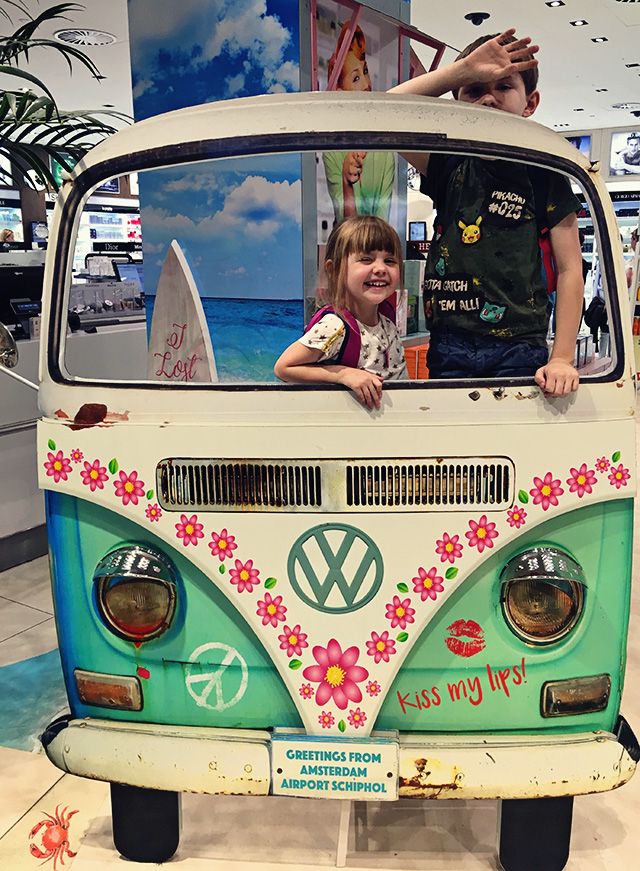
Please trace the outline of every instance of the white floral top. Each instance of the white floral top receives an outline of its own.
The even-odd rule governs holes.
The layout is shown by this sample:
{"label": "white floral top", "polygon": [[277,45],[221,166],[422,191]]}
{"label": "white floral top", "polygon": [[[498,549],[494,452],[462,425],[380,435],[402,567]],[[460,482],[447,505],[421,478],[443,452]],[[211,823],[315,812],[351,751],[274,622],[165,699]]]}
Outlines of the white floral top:
{"label": "white floral top", "polygon": [[[374,326],[365,325],[356,319],[360,330],[361,346],[358,368],[377,374],[387,380],[395,380],[408,379],[403,347],[396,325],[389,319],[380,313],[378,324]],[[306,333],[298,340],[307,347],[321,350],[323,354],[318,363],[327,363],[335,361],[345,340],[346,330],[345,324],[339,316],[333,313],[327,313]]]}

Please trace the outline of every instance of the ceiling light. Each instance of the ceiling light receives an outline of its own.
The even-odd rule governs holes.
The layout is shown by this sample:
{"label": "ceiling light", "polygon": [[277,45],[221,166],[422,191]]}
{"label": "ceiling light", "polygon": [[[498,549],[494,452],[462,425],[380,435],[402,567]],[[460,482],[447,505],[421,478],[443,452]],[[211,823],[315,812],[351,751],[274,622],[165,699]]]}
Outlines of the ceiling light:
{"label": "ceiling light", "polygon": [[619,102],[621,103],[612,104],[612,109],[635,110],[640,110],[640,102]]}
{"label": "ceiling light", "polygon": [[551,0],[551,2],[546,2],[546,5],[553,8],[556,7],[564,6],[566,4],[561,0]]}
{"label": "ceiling light", "polygon": [[587,20],[581,19],[577,19],[579,20],[572,21],[569,23],[573,26],[579,27],[580,26],[584,26],[588,24]]}
{"label": "ceiling light", "polygon": [[606,92],[609,90],[606,88],[598,88],[600,89],[595,89],[597,93]]}
{"label": "ceiling light", "polygon": [[596,38],[592,38],[591,42],[592,41],[595,43],[603,43],[609,40],[608,39],[607,37],[598,37]]}
{"label": "ceiling light", "polygon": [[116,36],[108,32],[94,29],[74,28],[68,28],[54,33],[54,38],[62,42],[74,45],[87,46],[100,46],[115,43],[117,40]]}
{"label": "ceiling light", "polygon": [[578,112],[585,111],[584,108],[574,108],[574,110],[572,111]]}
{"label": "ceiling light", "polygon": [[628,63],[624,65],[628,68],[632,68],[639,67],[640,65],[640,63],[636,62],[632,62],[634,63]]}

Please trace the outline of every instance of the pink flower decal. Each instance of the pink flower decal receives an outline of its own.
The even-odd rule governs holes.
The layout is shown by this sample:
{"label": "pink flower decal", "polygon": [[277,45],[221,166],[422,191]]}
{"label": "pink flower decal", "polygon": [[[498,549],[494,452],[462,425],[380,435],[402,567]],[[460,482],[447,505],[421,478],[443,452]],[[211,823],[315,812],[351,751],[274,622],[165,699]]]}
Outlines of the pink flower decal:
{"label": "pink flower decal", "polygon": [[69,459],[63,456],[62,449],[55,454],[48,452],[47,456],[48,458],[44,465],[47,476],[52,476],[56,484],[61,480],[66,481],[71,470],[71,465]]}
{"label": "pink flower decal", "polygon": [[259,576],[259,571],[253,568],[253,562],[250,558],[244,565],[240,560],[235,560],[235,568],[230,569],[230,579],[232,585],[237,585],[237,590],[240,593],[246,590],[250,593],[253,591],[253,587],[260,584]]}
{"label": "pink flower decal", "polygon": [[149,504],[145,510],[146,517],[152,522],[159,520],[162,515],[162,512],[159,506],[155,503],[153,504]]}
{"label": "pink flower decal", "polygon": [[582,497],[586,493],[590,494],[592,491],[592,485],[598,482],[593,470],[587,470],[587,463],[583,463],[579,469],[570,468],[570,477],[566,482],[569,486],[570,492],[577,492],[578,497]]}
{"label": "pink flower decal", "polygon": [[462,544],[459,543],[459,536],[455,534],[452,538],[445,532],[442,539],[437,541],[436,554],[439,554],[442,562],[448,561],[452,563],[462,555]]}
{"label": "pink flower decal", "polygon": [[389,663],[390,655],[395,654],[395,641],[389,638],[389,631],[385,630],[380,636],[375,632],[371,632],[371,640],[366,642],[367,648],[367,654],[374,657],[374,662],[378,663],[382,660]]}
{"label": "pink flower decal", "polygon": [[361,711],[362,710],[358,707],[354,710],[350,710],[347,718],[350,725],[354,726],[356,729],[364,725],[367,719],[365,712]]}
{"label": "pink flower decal", "polygon": [[324,706],[331,698],[341,710],[345,710],[349,702],[357,704],[362,701],[362,693],[357,684],[367,679],[369,675],[367,669],[356,665],[360,652],[357,646],[350,647],[343,652],[339,643],[336,639],[331,639],[326,648],[315,646],[312,651],[317,664],[307,667],[303,673],[303,677],[308,681],[320,683],[316,693],[316,703],[320,706]]}
{"label": "pink flower decal", "polygon": [[132,471],[129,476],[123,471],[119,471],[119,480],[114,481],[115,493],[117,497],[121,498],[125,506],[130,502],[136,506],[138,503],[138,499],[144,495],[144,482],[138,479],[138,475],[136,471]]}
{"label": "pink flower decal", "polygon": [[410,607],[411,601],[409,598],[402,601],[398,596],[394,596],[393,602],[386,605],[387,611],[386,618],[391,620],[391,629],[398,627],[404,631],[408,623],[413,623],[414,619],[415,609]]}
{"label": "pink flower decal", "polygon": [[617,490],[622,486],[627,486],[627,482],[631,477],[628,469],[624,468],[622,462],[617,468],[612,466],[611,471],[608,478],[612,486],[615,486]]}
{"label": "pink flower decal", "polygon": [[[286,608],[282,603],[282,595],[272,598],[269,592],[265,592],[265,599],[262,601],[258,601],[258,607],[256,614],[262,618],[262,623],[264,626],[271,625],[277,628],[278,622],[286,620]],[[303,676],[307,677],[306,672]]]}
{"label": "pink flower decal", "polygon": [[190,544],[197,545],[199,539],[204,538],[203,528],[203,524],[199,523],[195,514],[188,518],[184,513],[180,517],[180,522],[175,524],[177,532],[177,537],[181,539],[185,547]]}
{"label": "pink flower decal", "polygon": [[531,496],[533,496],[533,505],[541,504],[544,511],[548,510],[551,505],[558,506],[558,499],[564,492],[559,479],[553,479],[552,473],[548,472],[542,480],[538,477],[534,477],[534,488],[529,491]]}
{"label": "pink flower decal", "polygon": [[472,520],[469,521],[470,531],[465,532],[465,536],[469,539],[469,546],[473,547],[477,547],[479,553],[483,552],[485,548],[493,548],[493,539],[497,537],[499,533],[496,529],[496,524],[488,521],[486,515],[482,515],[478,523]]}
{"label": "pink flower decal", "polygon": [[84,485],[88,485],[93,493],[97,489],[104,489],[104,482],[109,480],[108,476],[106,473],[106,467],[100,465],[99,459],[97,459],[92,463],[84,461],[84,468],[80,473]]}
{"label": "pink flower decal", "polygon": [[602,473],[608,471],[610,464],[608,459],[604,457],[601,458],[597,459],[595,464],[596,466],[596,470]]}
{"label": "pink flower decal", "polygon": [[318,716],[318,721],[323,728],[330,728],[335,724],[335,719],[331,712],[323,711],[319,717]]}
{"label": "pink flower decal", "polygon": [[507,521],[510,527],[518,529],[524,525],[527,514],[525,510],[519,506],[516,505],[507,511]]}
{"label": "pink flower decal", "polygon": [[83,460],[84,455],[80,450],[76,448],[71,451],[70,456],[72,461],[76,464]]}
{"label": "pink flower decal", "polygon": [[299,693],[304,699],[310,699],[314,697],[315,691],[313,687],[309,684],[302,684],[300,688]]}
{"label": "pink flower decal", "polygon": [[376,697],[381,691],[381,687],[378,681],[369,681],[365,689],[368,694],[372,697]]}
{"label": "pink flower decal", "polygon": [[434,566],[427,572],[424,568],[420,567],[418,571],[418,577],[414,577],[412,581],[414,585],[414,592],[420,593],[422,602],[429,598],[436,601],[437,594],[444,590],[442,577],[437,576],[437,570]]}
{"label": "pink flower decal", "polygon": [[226,558],[231,558],[233,550],[237,549],[237,545],[235,542],[235,536],[229,536],[226,527],[220,534],[213,532],[211,534],[212,541],[208,543],[213,556],[217,556],[221,562]]}
{"label": "pink flower decal", "polygon": [[283,634],[278,637],[281,649],[286,650],[287,656],[290,657],[295,653],[299,657],[302,653],[302,648],[306,648],[309,646],[306,640],[308,636],[300,631],[300,625],[296,625],[292,629],[285,625],[283,628]]}

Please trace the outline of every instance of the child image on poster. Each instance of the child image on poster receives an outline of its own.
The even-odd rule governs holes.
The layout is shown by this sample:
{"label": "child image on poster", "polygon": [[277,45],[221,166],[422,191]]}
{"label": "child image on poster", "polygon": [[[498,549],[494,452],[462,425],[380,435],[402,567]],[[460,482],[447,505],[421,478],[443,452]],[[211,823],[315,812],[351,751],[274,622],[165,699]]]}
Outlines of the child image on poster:
{"label": "child image on poster", "polygon": [[[336,222],[340,222],[343,218],[358,214],[376,215],[388,221],[395,174],[393,154],[388,153],[359,151],[355,152],[325,152],[323,158],[329,193],[333,204]],[[362,30],[358,25],[354,32],[350,48],[346,55],[336,86],[337,91],[372,91],[366,56],[366,40]],[[337,58],[349,28],[349,21],[343,25],[334,53],[328,63],[328,77],[331,82]]]}

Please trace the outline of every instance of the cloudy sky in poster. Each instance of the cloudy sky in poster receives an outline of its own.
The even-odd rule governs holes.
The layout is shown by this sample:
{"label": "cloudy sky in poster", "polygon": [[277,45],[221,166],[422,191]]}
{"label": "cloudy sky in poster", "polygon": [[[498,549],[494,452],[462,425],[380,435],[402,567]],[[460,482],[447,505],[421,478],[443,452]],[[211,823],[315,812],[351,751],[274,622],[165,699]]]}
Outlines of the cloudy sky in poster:
{"label": "cloudy sky in poster", "polygon": [[[166,170],[141,177],[141,210],[146,282],[154,288],[167,247],[174,237],[181,243],[203,296],[300,298],[302,286],[300,210],[300,161],[294,157],[245,158],[241,164],[227,161],[180,171]],[[163,2],[160,16],[155,0],[129,0],[134,105],[136,120],[185,106],[257,94],[299,91],[298,3],[293,0],[193,0]]]}

